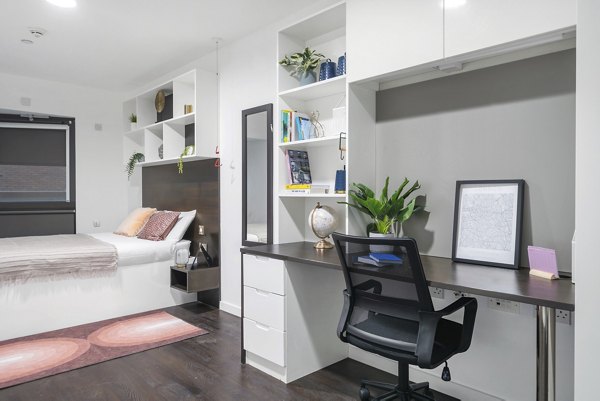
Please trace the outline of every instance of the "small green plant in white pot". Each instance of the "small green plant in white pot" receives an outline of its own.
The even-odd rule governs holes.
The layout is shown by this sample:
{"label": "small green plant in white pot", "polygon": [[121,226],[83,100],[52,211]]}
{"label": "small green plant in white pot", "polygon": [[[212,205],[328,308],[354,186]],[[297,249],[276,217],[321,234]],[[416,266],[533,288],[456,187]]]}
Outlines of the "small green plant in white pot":
{"label": "small green plant in white pot", "polygon": [[299,79],[301,85],[304,85],[316,82],[316,73],[315,71],[322,59],[324,59],[324,55],[316,52],[316,51],[306,47],[304,51],[295,53],[289,56],[285,55],[283,59],[279,61],[279,64],[291,71],[291,75]]}
{"label": "small green plant in white pot", "polygon": [[131,113],[129,117],[130,124],[130,128],[131,130],[135,130],[137,127],[137,116],[135,113]]}
{"label": "small green plant in white pot", "polygon": [[[374,237],[398,237],[400,233],[401,225],[412,216],[414,212],[420,209],[416,204],[416,198],[409,201],[406,199],[417,190],[421,187],[417,180],[406,192],[402,193],[409,183],[409,181],[406,177],[403,182],[391,196],[388,197],[389,177],[387,177],[383,188],[379,197],[375,197],[375,192],[366,185],[353,183],[349,195],[354,203],[342,202],[337,203],[348,205],[367,215],[372,221],[366,227],[367,235]],[[384,252],[390,249],[372,249],[372,251],[380,251]]]}

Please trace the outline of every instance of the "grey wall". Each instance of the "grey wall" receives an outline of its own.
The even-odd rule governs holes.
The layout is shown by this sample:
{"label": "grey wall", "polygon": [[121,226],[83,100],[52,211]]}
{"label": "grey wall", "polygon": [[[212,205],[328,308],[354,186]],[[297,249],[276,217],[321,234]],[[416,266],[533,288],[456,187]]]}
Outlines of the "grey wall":
{"label": "grey wall", "polygon": [[571,271],[571,242],[575,221],[575,50],[569,50],[548,55],[379,92],[377,96],[377,143],[376,166],[378,190],[388,174],[396,187],[404,176],[422,183],[421,193],[426,195],[427,213],[423,213],[405,224],[405,233],[416,238],[423,254],[451,257],[455,184],[457,180],[523,178],[526,182],[521,265],[528,266],[526,246],[531,244],[557,249],[559,270]]}

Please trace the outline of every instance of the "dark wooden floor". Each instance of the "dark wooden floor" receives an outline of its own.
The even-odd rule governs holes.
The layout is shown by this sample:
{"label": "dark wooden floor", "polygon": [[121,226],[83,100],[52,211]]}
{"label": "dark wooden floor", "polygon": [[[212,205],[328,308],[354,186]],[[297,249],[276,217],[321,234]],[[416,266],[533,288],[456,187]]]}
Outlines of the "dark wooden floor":
{"label": "dark wooden floor", "polygon": [[287,385],[248,365],[240,365],[240,319],[234,316],[202,304],[188,304],[164,309],[175,316],[210,331],[209,334],[113,360],[12,387],[0,391],[0,401],[58,400],[62,401],[113,400],[138,400],[142,401],[161,400],[209,400],[213,401],[242,400],[280,401],[287,400],[328,400],[356,400],[360,380],[365,378],[394,383],[394,376],[349,359],[343,361]]}

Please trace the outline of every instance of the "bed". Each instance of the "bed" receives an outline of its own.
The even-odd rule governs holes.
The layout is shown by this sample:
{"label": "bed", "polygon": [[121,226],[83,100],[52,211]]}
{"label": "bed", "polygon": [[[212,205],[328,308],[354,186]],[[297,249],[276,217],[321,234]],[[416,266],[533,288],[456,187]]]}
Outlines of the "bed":
{"label": "bed", "polygon": [[170,267],[172,263],[174,246],[179,241],[151,241],[125,237],[109,233],[97,233],[90,236],[113,245],[117,249],[118,257],[117,267],[111,272],[104,271],[86,276],[59,275],[34,277],[22,282],[0,281],[0,341],[13,338],[160,308],[191,302],[196,299],[196,294],[189,294],[170,288]]}
{"label": "bed", "polygon": [[[85,277],[71,277],[67,275],[58,275],[51,277],[35,277],[22,282],[0,281],[0,341],[4,340],[151,310],[202,300],[197,294],[190,294],[170,288],[170,265],[172,265],[174,245],[177,241],[151,241],[125,237],[109,233],[94,233],[89,235],[114,246],[118,254],[117,268],[107,273]],[[184,238],[192,241],[192,252],[196,252],[198,240],[207,243],[212,254],[218,258],[220,213],[219,202],[218,170],[214,168],[214,160],[186,162],[185,174],[177,174],[177,169],[170,165],[147,167],[143,169],[143,183],[142,204],[151,205],[161,210],[187,211],[197,209],[197,214]],[[220,292],[211,290],[208,300],[218,305]],[[197,228],[200,223],[205,227],[205,234],[200,237]],[[186,196],[172,196],[181,192]]]}

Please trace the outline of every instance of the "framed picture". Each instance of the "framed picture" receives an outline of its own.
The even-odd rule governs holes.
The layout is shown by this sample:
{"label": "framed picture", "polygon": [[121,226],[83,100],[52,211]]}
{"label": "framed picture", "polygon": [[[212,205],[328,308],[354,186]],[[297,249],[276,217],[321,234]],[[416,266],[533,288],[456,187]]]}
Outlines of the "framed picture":
{"label": "framed picture", "polygon": [[452,259],[458,262],[473,263],[491,266],[518,269],[520,254],[520,244],[522,227],[523,197],[524,180],[481,180],[477,181],[457,181],[455,199],[454,225]]}

